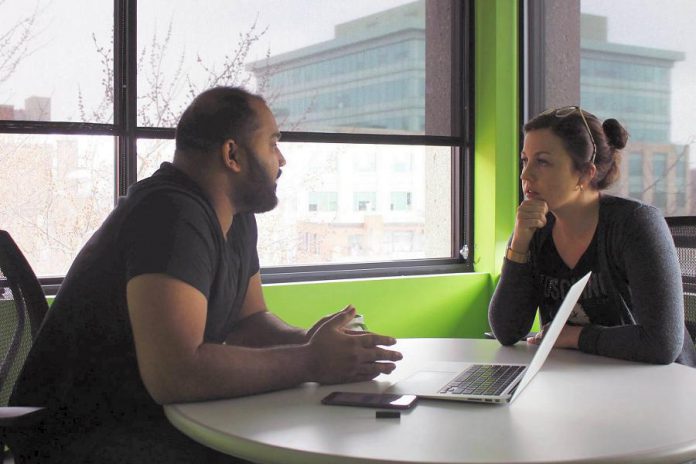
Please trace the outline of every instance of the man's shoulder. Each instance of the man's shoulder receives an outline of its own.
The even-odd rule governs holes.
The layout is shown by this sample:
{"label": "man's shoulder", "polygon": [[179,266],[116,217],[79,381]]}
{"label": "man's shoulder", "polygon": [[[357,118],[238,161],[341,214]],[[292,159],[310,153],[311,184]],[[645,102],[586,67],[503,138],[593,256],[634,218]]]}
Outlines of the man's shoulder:
{"label": "man's shoulder", "polygon": [[126,203],[144,201],[161,201],[164,199],[171,199],[171,201],[190,202],[197,203],[205,206],[209,206],[209,202],[201,189],[192,179],[169,163],[163,163],[161,167],[151,176],[137,182],[128,189],[128,193],[123,199]]}
{"label": "man's shoulder", "polygon": [[154,185],[129,192],[128,196],[122,198],[124,205],[137,206],[144,204],[151,204],[164,203],[179,204],[183,206],[197,206],[204,209],[208,207],[207,201],[202,197],[193,192],[180,188],[174,185],[163,185]]}
{"label": "man's shoulder", "polygon": [[154,180],[147,182],[140,182],[130,189],[127,196],[120,198],[118,207],[123,209],[127,215],[137,212],[154,217],[171,214],[181,217],[189,215],[214,218],[215,214],[211,204],[200,192],[175,183]]}

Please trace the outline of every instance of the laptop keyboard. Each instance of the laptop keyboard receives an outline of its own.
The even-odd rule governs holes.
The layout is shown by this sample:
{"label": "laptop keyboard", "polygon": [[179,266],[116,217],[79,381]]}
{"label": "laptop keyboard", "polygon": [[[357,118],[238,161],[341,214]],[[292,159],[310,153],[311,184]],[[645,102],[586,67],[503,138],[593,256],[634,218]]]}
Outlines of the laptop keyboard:
{"label": "laptop keyboard", "polygon": [[439,393],[443,393],[473,395],[498,395],[502,393],[509,384],[527,366],[501,365],[472,365],[457,377],[442,388]]}

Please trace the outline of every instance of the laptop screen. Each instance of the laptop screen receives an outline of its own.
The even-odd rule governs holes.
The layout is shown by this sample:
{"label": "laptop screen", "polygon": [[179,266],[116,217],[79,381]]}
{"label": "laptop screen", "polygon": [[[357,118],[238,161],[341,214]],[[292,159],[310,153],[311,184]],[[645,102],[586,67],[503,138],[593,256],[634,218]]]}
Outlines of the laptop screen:
{"label": "laptop screen", "polygon": [[546,330],[541,343],[538,348],[528,368],[528,372],[524,376],[517,387],[511,399],[511,402],[522,391],[539,370],[548,356],[563,328],[572,310],[575,306],[586,285],[590,278],[591,272],[588,273],[571,286],[556,315]]}

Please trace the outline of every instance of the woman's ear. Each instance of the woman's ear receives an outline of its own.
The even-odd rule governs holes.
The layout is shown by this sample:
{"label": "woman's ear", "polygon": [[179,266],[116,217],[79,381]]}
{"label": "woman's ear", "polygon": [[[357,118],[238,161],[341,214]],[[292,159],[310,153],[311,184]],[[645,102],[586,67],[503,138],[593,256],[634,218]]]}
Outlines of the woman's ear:
{"label": "woman's ear", "polygon": [[597,174],[597,169],[594,163],[590,163],[588,167],[585,169],[584,173],[580,176],[579,183],[582,184],[589,185]]}

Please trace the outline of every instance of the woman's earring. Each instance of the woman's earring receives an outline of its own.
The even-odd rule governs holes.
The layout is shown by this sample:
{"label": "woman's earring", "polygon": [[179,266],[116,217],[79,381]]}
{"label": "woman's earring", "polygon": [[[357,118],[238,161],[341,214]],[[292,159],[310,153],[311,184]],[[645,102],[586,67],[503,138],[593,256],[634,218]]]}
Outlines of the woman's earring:
{"label": "woman's earring", "polygon": [[582,193],[584,192],[584,188],[582,184],[579,185],[580,191]]}

